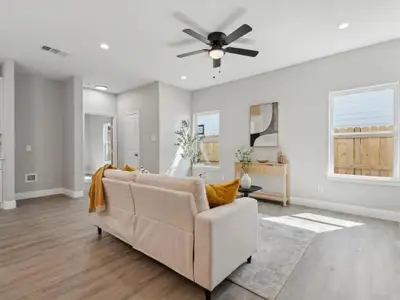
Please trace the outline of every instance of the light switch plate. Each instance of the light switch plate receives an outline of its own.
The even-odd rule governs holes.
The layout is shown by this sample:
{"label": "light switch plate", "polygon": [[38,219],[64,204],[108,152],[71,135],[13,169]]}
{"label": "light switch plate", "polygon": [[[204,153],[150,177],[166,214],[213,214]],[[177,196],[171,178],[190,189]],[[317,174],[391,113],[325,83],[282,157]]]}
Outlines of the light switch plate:
{"label": "light switch plate", "polygon": [[29,152],[33,149],[32,148],[31,145],[26,145],[26,151]]}

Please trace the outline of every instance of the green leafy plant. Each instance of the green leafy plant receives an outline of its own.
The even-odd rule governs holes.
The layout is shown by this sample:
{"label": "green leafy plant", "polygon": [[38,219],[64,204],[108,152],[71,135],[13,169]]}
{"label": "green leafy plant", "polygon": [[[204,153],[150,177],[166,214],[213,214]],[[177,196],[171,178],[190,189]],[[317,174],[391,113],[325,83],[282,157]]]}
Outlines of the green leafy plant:
{"label": "green leafy plant", "polygon": [[242,169],[246,174],[252,161],[252,154],[254,151],[254,149],[250,147],[250,148],[242,150],[237,150],[235,154],[236,157],[241,164]]}
{"label": "green leafy plant", "polygon": [[175,131],[176,137],[176,141],[175,145],[181,148],[181,157],[184,159],[189,159],[190,164],[192,170],[193,165],[200,161],[200,152],[197,145],[204,139],[204,135],[198,134],[193,132],[190,121],[188,120],[182,120],[180,126],[179,130]]}

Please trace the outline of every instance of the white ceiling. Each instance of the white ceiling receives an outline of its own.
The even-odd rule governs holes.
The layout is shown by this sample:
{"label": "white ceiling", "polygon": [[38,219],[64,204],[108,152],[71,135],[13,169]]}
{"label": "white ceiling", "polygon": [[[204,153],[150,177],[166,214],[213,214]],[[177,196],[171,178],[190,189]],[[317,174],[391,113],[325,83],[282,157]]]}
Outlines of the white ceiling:
{"label": "white ceiling", "polygon": [[[379,42],[400,37],[400,0],[258,0],[205,0],[199,1],[177,0],[141,0],[38,0],[32,1],[22,0],[0,1],[0,59],[12,58],[25,68],[55,78],[63,78],[73,75],[83,76],[86,85],[102,84],[108,86],[111,92],[117,93],[158,80],[187,89],[193,90],[226,82]],[[260,54],[255,59],[229,54],[222,59],[222,74],[216,74],[210,58],[205,54],[179,59],[177,54],[204,48],[203,44],[194,40],[190,43],[179,42],[192,39],[181,31],[189,27],[205,35],[212,31],[221,30],[229,33],[244,23],[248,23],[254,30],[245,37],[251,40],[245,45],[236,43],[232,46],[259,50]],[[44,44],[68,52],[70,56],[61,58],[39,50]],[[349,21],[350,27],[345,30],[338,30],[338,24]],[[110,50],[104,51],[99,46],[104,42],[110,44]],[[188,76],[186,81],[181,80],[182,75]]]}

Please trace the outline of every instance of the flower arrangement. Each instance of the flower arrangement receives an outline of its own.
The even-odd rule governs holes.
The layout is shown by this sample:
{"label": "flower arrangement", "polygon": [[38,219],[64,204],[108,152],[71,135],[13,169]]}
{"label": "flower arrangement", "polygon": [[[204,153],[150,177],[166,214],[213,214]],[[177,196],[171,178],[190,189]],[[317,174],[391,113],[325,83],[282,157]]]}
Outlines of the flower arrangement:
{"label": "flower arrangement", "polygon": [[242,150],[237,150],[235,154],[236,157],[241,164],[242,169],[246,174],[248,173],[248,169],[252,160],[252,154],[254,151],[254,150],[251,146],[250,148]]}

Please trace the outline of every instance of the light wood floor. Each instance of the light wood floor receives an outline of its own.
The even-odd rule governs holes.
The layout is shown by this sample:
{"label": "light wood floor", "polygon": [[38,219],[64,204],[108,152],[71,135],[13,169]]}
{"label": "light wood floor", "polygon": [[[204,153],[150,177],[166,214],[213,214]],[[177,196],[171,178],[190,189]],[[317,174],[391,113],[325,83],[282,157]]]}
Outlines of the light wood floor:
{"label": "light wood floor", "polygon": [[[52,300],[59,299],[112,300],[133,299],[137,300],[164,299],[205,299],[201,288],[115,238],[106,233],[99,239],[95,228],[87,218],[87,203],[85,199],[78,200],[60,196],[39,199],[20,201],[18,209],[10,211],[0,211],[0,300],[29,299]],[[400,231],[399,224],[291,206],[284,208],[274,204],[261,203],[259,212],[271,215],[289,215],[295,213],[308,211],[364,222],[365,226],[337,231],[318,235],[308,249],[276,300],[394,300],[400,299]],[[232,299],[257,300],[261,298],[232,283],[224,281],[213,294],[213,299],[218,300]]]}

